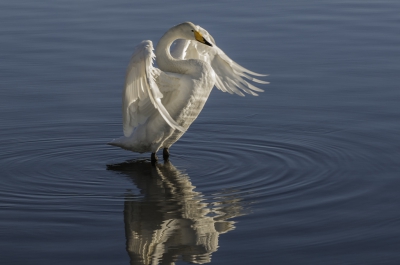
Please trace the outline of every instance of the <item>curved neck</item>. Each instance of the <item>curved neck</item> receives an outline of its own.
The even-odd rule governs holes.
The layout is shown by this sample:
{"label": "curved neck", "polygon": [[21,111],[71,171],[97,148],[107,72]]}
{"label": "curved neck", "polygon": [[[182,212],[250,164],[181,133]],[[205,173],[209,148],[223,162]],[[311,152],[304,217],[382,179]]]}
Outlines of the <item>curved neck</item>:
{"label": "curved neck", "polygon": [[182,74],[186,73],[188,68],[186,66],[186,60],[180,60],[173,58],[170,52],[170,48],[173,42],[178,39],[183,38],[180,35],[178,30],[174,27],[169,30],[162,36],[155,49],[156,61],[160,69],[163,71],[178,73]]}

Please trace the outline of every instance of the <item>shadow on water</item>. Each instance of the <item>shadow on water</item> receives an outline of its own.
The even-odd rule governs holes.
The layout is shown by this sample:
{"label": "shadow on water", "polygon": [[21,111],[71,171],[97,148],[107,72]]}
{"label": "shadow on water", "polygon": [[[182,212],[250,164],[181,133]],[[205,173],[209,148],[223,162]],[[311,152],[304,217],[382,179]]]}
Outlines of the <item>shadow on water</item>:
{"label": "shadow on water", "polygon": [[130,257],[130,264],[170,264],[180,259],[186,262],[195,263],[206,263],[211,261],[211,254],[217,251],[219,235],[235,229],[234,222],[228,219],[244,215],[244,207],[241,199],[230,194],[220,194],[217,198],[207,202],[202,193],[196,191],[188,175],[180,171],[169,162],[152,165],[148,160],[134,160],[118,164],[106,166],[108,170],[112,170],[127,176],[139,190],[139,195],[128,189],[124,204],[124,217],[126,240],[126,249]]}

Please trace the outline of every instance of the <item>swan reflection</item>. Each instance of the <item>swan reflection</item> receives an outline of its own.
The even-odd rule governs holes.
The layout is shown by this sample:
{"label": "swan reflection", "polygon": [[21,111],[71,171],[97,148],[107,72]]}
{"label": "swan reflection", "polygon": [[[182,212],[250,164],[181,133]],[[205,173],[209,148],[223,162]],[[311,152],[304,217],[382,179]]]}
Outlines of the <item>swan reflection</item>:
{"label": "swan reflection", "polygon": [[108,168],[126,175],[131,179],[141,194],[130,192],[126,195],[124,206],[124,217],[126,240],[126,248],[132,264],[173,264],[180,256],[183,261],[202,264],[211,261],[211,253],[217,251],[219,235],[234,229],[234,222],[227,219],[243,215],[243,207],[239,198],[233,197],[231,193],[226,195],[220,195],[215,201],[207,203],[200,192],[196,192],[187,174],[182,173],[169,162],[153,165],[147,161],[132,161],[110,166]]}

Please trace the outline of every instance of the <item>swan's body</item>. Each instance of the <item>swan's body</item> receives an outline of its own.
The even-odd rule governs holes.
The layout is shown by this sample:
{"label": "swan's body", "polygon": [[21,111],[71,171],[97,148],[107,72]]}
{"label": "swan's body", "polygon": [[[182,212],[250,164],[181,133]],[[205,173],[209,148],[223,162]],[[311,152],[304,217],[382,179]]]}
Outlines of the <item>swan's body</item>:
{"label": "swan's body", "polygon": [[[180,138],[200,113],[214,85],[222,91],[242,95],[242,91],[253,95],[257,95],[254,91],[262,92],[262,90],[245,81],[243,77],[258,83],[268,83],[254,78],[248,75],[259,75],[244,68],[235,63],[216,46],[213,38],[204,29],[189,22],[185,22],[168,30],[160,40],[156,48],[154,56],[152,41],[143,41],[137,46],[129,64],[126,77],[122,108],[124,136],[114,140],[109,144],[139,153],[152,152],[155,159],[155,154],[160,148],[164,148],[164,157],[168,158],[168,148]],[[155,56],[159,69],[152,66],[152,61]],[[175,41],[175,46],[171,51],[171,46]]]}

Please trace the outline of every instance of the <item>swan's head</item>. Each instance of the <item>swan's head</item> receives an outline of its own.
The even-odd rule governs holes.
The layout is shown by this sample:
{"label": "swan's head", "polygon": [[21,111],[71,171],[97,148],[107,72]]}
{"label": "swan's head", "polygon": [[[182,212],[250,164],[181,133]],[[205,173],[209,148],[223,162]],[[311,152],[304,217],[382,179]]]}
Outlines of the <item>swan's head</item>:
{"label": "swan's head", "polygon": [[212,47],[212,44],[206,40],[199,30],[193,23],[189,22],[185,22],[183,23],[178,25],[174,27],[176,31],[178,31],[180,36],[185,39],[191,40],[195,40],[199,42]]}

